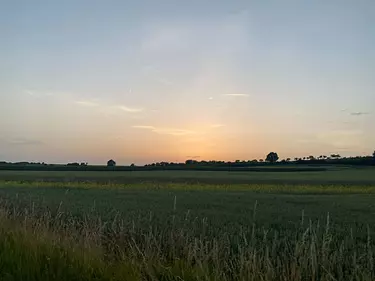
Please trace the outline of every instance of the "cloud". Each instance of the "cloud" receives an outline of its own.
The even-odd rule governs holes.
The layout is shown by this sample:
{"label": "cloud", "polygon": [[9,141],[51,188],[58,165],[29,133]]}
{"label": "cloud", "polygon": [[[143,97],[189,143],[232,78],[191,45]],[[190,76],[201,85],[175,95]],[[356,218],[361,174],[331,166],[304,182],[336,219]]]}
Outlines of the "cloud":
{"label": "cloud", "polygon": [[98,108],[107,111],[116,109],[129,113],[136,113],[144,111],[144,109],[142,108],[136,108],[130,107],[123,105],[112,105],[101,102],[97,100],[75,100],[74,103],[81,106],[88,107]]}
{"label": "cloud", "polygon": [[358,116],[367,115],[370,113],[368,112],[353,112],[349,114],[353,116]]}
{"label": "cloud", "polygon": [[100,105],[96,102],[87,100],[82,100],[80,101],[75,101],[76,104],[89,107],[95,107]]}
{"label": "cloud", "polygon": [[153,130],[156,128],[152,126],[140,125],[136,125],[131,127],[141,129],[148,129]]}
{"label": "cloud", "polygon": [[35,93],[33,91],[29,90],[25,90],[25,93],[31,96],[35,96]]}
{"label": "cloud", "polygon": [[33,139],[21,138],[13,138],[5,141],[9,144],[12,145],[26,146],[37,145],[44,145],[44,143],[42,141]]}
{"label": "cloud", "polygon": [[163,78],[159,77],[161,78],[156,78],[156,82],[157,81],[162,84],[166,86],[169,86],[173,85],[173,82],[170,80],[166,78]]}
{"label": "cloud", "polygon": [[247,94],[237,94],[233,93],[235,94],[223,94],[223,96],[240,97],[246,97],[250,96]]}
{"label": "cloud", "polygon": [[[152,64],[147,64],[142,68],[142,72],[164,84],[169,85],[174,82],[173,78],[180,72],[185,78],[186,84],[183,89],[181,95],[188,97],[195,97],[199,96],[212,101],[224,93],[241,93],[245,91],[241,80],[237,76],[237,60],[243,60],[243,52],[247,52],[251,42],[248,27],[251,18],[247,12],[241,12],[218,18],[214,18],[207,20],[206,18],[198,19],[193,22],[182,19],[170,23],[168,19],[159,21],[148,26],[146,25],[141,43],[140,50],[148,55],[157,55],[161,60],[175,56],[187,61],[187,71],[174,68],[174,69],[159,64],[159,68]],[[242,94],[230,94],[234,98],[246,97],[248,95]],[[191,59],[190,56],[192,50],[198,54],[195,58]],[[194,99],[190,102],[196,102]],[[220,56],[220,60],[216,59]],[[199,65],[198,69],[195,65]]]}
{"label": "cloud", "polygon": [[141,108],[132,108],[127,106],[121,105],[116,107],[121,110],[126,112],[133,113],[141,112],[145,109]]}
{"label": "cloud", "polygon": [[192,131],[183,129],[167,128],[156,128],[152,131],[159,134],[165,134],[169,135],[180,136],[193,134],[196,132]]}
{"label": "cloud", "polygon": [[140,129],[144,129],[149,130],[155,133],[159,134],[163,134],[177,136],[181,136],[186,135],[195,134],[195,132],[190,130],[181,129],[175,128],[160,128],[152,126],[144,125],[134,125],[133,128]]}
{"label": "cloud", "polygon": [[43,97],[52,96],[53,94],[49,92],[43,92],[32,90],[25,90],[24,93],[30,96],[37,98]]}

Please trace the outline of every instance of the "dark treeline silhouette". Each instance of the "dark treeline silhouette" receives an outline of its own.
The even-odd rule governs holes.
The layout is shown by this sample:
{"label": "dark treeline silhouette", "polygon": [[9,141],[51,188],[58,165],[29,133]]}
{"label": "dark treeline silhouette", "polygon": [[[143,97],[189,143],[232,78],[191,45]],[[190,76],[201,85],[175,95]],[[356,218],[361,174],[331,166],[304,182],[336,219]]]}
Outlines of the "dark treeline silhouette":
{"label": "dark treeline silhouette", "polygon": [[80,163],[75,162],[73,163],[68,163],[67,166],[88,166],[88,163],[82,163],[84,162]]}
{"label": "dark treeline silhouette", "polygon": [[366,166],[375,165],[375,150],[371,156],[342,157],[338,154],[314,156],[311,155],[302,157],[280,159],[276,152],[271,152],[266,155],[265,159],[241,160],[230,161],[204,160],[200,161],[191,159],[186,160],[184,163],[164,162],[153,163],[140,166],[133,164],[129,166],[118,166],[115,161],[111,159],[104,165],[90,165],[84,162],[80,163],[76,162],[65,165],[29,162],[20,162],[12,163],[0,161],[0,170],[14,170],[73,171],[79,170],[86,171],[105,171],[109,170],[120,171],[128,171],[173,170],[201,170],[224,171],[306,171],[321,171],[326,170],[325,165],[339,165]]}

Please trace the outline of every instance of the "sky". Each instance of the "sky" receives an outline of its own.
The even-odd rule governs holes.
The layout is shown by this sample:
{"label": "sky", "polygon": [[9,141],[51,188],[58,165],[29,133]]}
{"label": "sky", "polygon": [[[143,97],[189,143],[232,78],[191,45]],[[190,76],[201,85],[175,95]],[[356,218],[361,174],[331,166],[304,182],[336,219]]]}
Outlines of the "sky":
{"label": "sky", "polygon": [[29,161],[53,163],[82,162],[101,164],[112,158],[120,164],[141,164],[163,161],[178,162],[193,158],[200,160],[247,160],[264,158],[269,151],[276,151],[281,158],[338,153],[345,156],[370,155],[375,148],[375,0],[260,0],[256,1],[224,0],[142,0],[136,1],[116,0],[22,0],[0,0],[0,161]]}

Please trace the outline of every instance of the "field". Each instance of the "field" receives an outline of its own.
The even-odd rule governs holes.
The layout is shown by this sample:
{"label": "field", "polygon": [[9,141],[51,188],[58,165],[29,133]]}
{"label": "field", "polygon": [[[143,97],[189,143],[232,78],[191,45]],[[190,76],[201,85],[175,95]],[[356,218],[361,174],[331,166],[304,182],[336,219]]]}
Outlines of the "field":
{"label": "field", "polygon": [[295,172],[204,172],[182,171],[126,172],[56,172],[0,171],[0,280],[356,280],[375,280],[375,273],[373,255],[375,248],[373,241],[375,237],[375,170],[371,168],[332,167],[329,171]]}
{"label": "field", "polygon": [[[212,171],[143,171],[117,172],[109,171],[103,172],[83,171],[52,171],[48,172],[42,171],[0,171],[0,179],[6,180],[25,181],[52,181],[56,182],[85,181],[106,183],[110,182],[117,183],[161,182],[164,183],[174,182],[185,183],[205,183],[222,184],[253,183],[296,184],[375,184],[375,167],[347,167],[343,166],[339,167],[332,166],[328,168],[324,167],[329,171],[283,172],[287,168],[279,167],[280,172],[266,172],[271,168],[264,167],[262,172],[254,172],[222,171],[218,172]],[[297,171],[302,168],[294,167]],[[317,169],[315,166],[310,169]],[[287,169],[291,169],[289,164]]]}

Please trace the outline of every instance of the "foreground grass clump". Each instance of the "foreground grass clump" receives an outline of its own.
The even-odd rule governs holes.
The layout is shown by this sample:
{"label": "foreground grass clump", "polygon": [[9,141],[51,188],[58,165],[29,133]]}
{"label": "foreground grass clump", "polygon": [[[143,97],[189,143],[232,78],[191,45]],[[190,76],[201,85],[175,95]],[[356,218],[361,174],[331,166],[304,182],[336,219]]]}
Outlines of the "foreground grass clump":
{"label": "foreground grass clump", "polygon": [[116,217],[107,221],[92,213],[86,213],[79,217],[59,210],[52,212],[34,205],[29,209],[2,201],[0,220],[0,280],[158,280],[291,280],[374,280],[375,274],[373,254],[375,249],[369,230],[360,237],[354,237],[350,231],[344,235],[336,233],[329,221],[329,215],[324,223],[305,221],[303,216],[297,228],[280,230],[265,229],[254,221],[247,226],[240,226],[230,233],[213,227],[207,219],[171,214],[163,228],[154,223],[152,215],[148,218],[149,224],[145,227],[143,218],[138,220]]}

